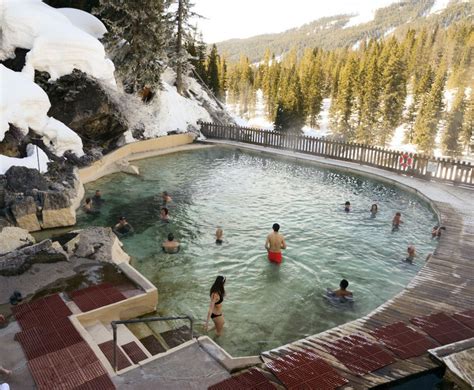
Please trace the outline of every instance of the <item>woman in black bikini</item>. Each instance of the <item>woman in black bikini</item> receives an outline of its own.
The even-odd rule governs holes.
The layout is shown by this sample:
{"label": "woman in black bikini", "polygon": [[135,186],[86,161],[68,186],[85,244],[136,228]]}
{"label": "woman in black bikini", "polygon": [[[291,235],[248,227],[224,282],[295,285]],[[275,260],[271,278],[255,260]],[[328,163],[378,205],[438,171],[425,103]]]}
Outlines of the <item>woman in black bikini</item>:
{"label": "woman in black bikini", "polygon": [[225,294],[224,286],[226,279],[224,276],[218,276],[215,281],[210,290],[210,304],[205,325],[205,330],[207,333],[209,319],[212,319],[214,323],[216,331],[216,335],[219,336],[223,333],[224,319],[222,309],[222,305]]}

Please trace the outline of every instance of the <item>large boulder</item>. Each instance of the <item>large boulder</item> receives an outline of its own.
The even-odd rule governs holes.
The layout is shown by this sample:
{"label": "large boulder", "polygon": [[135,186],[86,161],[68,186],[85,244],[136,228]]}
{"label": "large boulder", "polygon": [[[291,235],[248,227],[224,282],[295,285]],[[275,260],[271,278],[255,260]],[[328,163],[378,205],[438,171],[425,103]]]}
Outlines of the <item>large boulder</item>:
{"label": "large boulder", "polygon": [[53,244],[51,240],[45,240],[40,243],[16,250],[0,256],[0,275],[5,276],[19,275],[29,269],[33,264],[40,263],[49,263],[61,261],[68,261],[68,254],[63,250],[59,244]]}
{"label": "large boulder", "polygon": [[68,167],[62,167],[59,162],[50,164],[51,168],[47,175],[42,175],[36,170],[23,167],[11,167],[4,176],[0,176],[0,207],[7,210],[6,215],[9,215],[16,225],[31,232],[43,229],[73,225],[77,222],[75,210],[82,195],[82,188],[73,171]]}
{"label": "large boulder", "polygon": [[0,230],[0,255],[2,255],[19,248],[30,245],[35,243],[35,239],[29,234],[27,230],[16,227],[5,227]]}
{"label": "large boulder", "polygon": [[47,114],[62,122],[81,136],[84,146],[88,149],[99,145],[107,151],[116,147],[117,142],[128,128],[127,122],[122,114],[118,105],[98,82],[81,71],[75,70],[70,74],[63,76],[53,82],[48,82],[49,74],[36,72],[35,81],[46,91],[52,106]]}
{"label": "large boulder", "polygon": [[122,249],[122,244],[113,232],[111,228],[95,227],[81,231],[71,242],[66,244],[68,251],[72,252],[77,257],[93,259],[97,261],[118,263],[129,262],[130,258]]}

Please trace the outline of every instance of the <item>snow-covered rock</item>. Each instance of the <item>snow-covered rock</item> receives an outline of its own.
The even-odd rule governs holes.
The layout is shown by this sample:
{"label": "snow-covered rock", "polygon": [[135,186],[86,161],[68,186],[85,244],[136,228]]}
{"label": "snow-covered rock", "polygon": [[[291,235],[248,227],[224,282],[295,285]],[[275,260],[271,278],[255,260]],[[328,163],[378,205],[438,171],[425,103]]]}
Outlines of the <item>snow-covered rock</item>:
{"label": "snow-covered rock", "polygon": [[57,10],[62,14],[67,17],[72,24],[96,38],[99,39],[103,37],[107,30],[103,23],[97,18],[89,13],[82,10],[77,9],[73,8],[58,8]]}
{"label": "snow-covered rock", "polygon": [[82,142],[79,136],[66,126],[53,118],[48,117],[47,113],[51,105],[47,94],[36,84],[20,72],[15,72],[0,64],[0,78],[2,81],[0,85],[0,140],[1,142],[9,128],[10,123],[15,126],[26,135],[30,128],[43,137],[45,143],[56,155],[63,155],[65,151],[70,150],[78,156],[83,156]]}
{"label": "snow-covered rock", "polygon": [[49,160],[46,154],[39,148],[31,144],[27,144],[27,157],[21,158],[8,157],[0,154],[0,175],[3,175],[10,167],[15,166],[21,166],[34,169],[38,169],[38,165],[41,173],[47,172],[47,164]]}
{"label": "snow-covered rock", "polygon": [[0,49],[0,59],[6,59],[14,56],[15,48],[31,49],[26,56],[26,62],[23,71],[33,79],[35,70],[48,72],[53,80],[63,75],[71,73],[74,69],[78,69],[110,84],[115,86],[114,69],[113,63],[106,57],[104,47],[96,38],[80,28],[75,26],[64,14],[39,0],[3,0],[0,4],[0,9],[2,32],[2,37]]}

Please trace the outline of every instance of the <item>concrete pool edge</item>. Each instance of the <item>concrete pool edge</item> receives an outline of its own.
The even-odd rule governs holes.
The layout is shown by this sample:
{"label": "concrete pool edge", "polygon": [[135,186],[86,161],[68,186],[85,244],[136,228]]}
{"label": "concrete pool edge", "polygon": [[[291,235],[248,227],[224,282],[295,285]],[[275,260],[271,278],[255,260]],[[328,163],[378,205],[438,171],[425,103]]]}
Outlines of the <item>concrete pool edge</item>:
{"label": "concrete pool edge", "polygon": [[[457,232],[462,233],[465,226],[461,211],[468,212],[467,219],[472,218],[473,214],[472,210],[461,209],[462,205],[469,205],[468,198],[463,199],[456,193],[461,192],[472,195],[472,191],[463,188],[451,187],[444,184],[432,183],[395,174],[374,168],[346,162],[316,157],[292,152],[259,147],[243,144],[228,142],[216,141],[194,144],[188,141],[184,144],[150,150],[143,152],[128,154],[127,157],[130,161],[183,151],[212,147],[216,145],[234,148],[239,148],[289,159],[305,160],[327,168],[335,169],[350,173],[355,173],[366,176],[400,187],[404,190],[414,193],[425,201],[438,216],[438,220],[443,222],[448,228],[446,235]],[[424,272],[430,269],[426,266],[435,260],[433,256],[420,270],[417,274],[401,292],[365,316],[358,319],[309,337],[313,338],[333,332],[339,329],[357,329],[377,313],[382,312],[395,301],[418,285],[416,280],[421,277]],[[110,170],[105,168],[100,171],[100,175],[90,168],[91,175],[84,175],[84,182],[81,181],[81,185],[121,170]],[[452,215],[447,219],[446,204],[460,207],[450,207],[455,217],[453,222]],[[106,165],[109,167],[121,158],[109,160],[107,164],[99,161],[98,166],[102,167]],[[443,249],[441,244],[450,244],[446,239],[441,239],[435,253]],[[379,380],[379,384],[388,382]],[[432,312],[433,307],[427,307]],[[282,346],[274,349],[277,350],[285,346]],[[461,224],[454,225],[461,220]],[[446,309],[453,306],[446,305]],[[435,302],[441,305],[442,302]]]}

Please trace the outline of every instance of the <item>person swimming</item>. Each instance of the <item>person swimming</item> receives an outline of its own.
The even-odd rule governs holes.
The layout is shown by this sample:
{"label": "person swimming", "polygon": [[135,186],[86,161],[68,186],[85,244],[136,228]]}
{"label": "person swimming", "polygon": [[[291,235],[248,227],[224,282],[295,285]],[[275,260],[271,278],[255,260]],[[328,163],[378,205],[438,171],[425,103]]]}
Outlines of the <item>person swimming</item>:
{"label": "person swimming", "polygon": [[348,201],[346,201],[344,205],[344,211],[348,213],[349,211],[350,213],[351,207],[351,203]]}
{"label": "person swimming", "polygon": [[224,286],[227,279],[223,276],[217,276],[215,281],[210,290],[210,303],[205,324],[204,329],[207,333],[209,320],[212,319],[214,323],[216,331],[216,335],[219,336],[223,333],[224,322],[225,324],[222,308],[223,301],[225,296],[225,291]]}
{"label": "person swimming", "polygon": [[337,290],[334,290],[333,292],[335,296],[341,298],[350,297],[354,296],[352,292],[347,290],[349,283],[346,279],[342,279],[339,286],[341,287]]}
{"label": "person swimming", "polygon": [[218,226],[215,233],[216,239],[215,241],[217,245],[221,245],[223,242],[223,229],[219,227]]}
{"label": "person swimming", "polygon": [[122,237],[126,235],[132,234],[134,231],[133,227],[129,224],[125,217],[123,217],[123,216],[119,218],[119,222],[114,226],[113,230],[115,234],[119,237]]}
{"label": "person swimming", "polygon": [[180,242],[174,239],[174,235],[171,233],[169,233],[166,240],[162,243],[162,248],[165,253],[172,254],[178,253],[180,249]]}
{"label": "person swimming", "polygon": [[392,221],[392,231],[400,230],[399,229],[400,224],[404,223],[401,219],[401,213],[397,211]]}
{"label": "person swimming", "polygon": [[407,247],[407,251],[408,255],[405,260],[408,263],[413,264],[415,256],[416,256],[416,250],[414,245],[410,245]]}
{"label": "person swimming", "polygon": [[162,194],[162,198],[163,206],[165,206],[171,202],[172,202],[172,198],[171,197],[166,190]]}
{"label": "person swimming", "polygon": [[105,201],[102,197],[101,191],[100,190],[96,190],[94,195],[92,199],[93,203],[93,207],[97,209],[100,208]]}
{"label": "person swimming", "polygon": [[83,210],[88,214],[100,214],[100,210],[95,209],[94,205],[91,198],[90,199],[89,197],[85,199],[85,203],[83,206]]}
{"label": "person swimming", "polygon": [[371,218],[375,218],[377,213],[378,213],[378,208],[377,204],[373,204],[371,207],[370,211],[371,215]]}
{"label": "person swimming", "polygon": [[168,223],[169,221],[169,212],[168,208],[164,207],[160,209],[160,218],[162,222]]}
{"label": "person swimming", "polygon": [[268,257],[269,261],[278,264],[282,263],[282,254],[281,250],[286,249],[286,245],[285,240],[283,235],[279,233],[280,225],[276,222],[272,227],[273,231],[268,235],[266,240],[265,247],[268,252]]}

